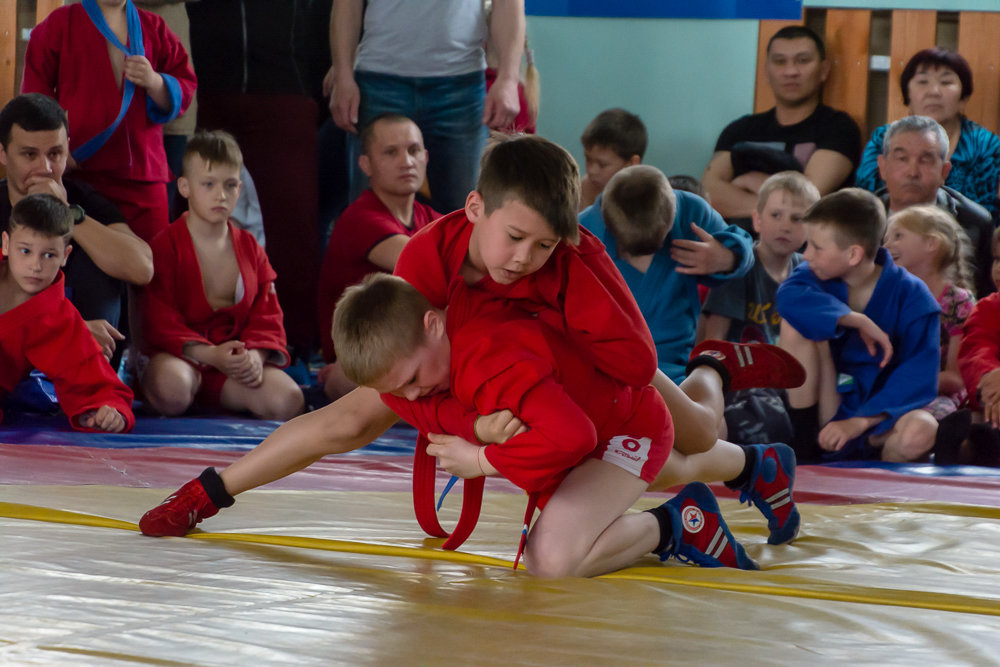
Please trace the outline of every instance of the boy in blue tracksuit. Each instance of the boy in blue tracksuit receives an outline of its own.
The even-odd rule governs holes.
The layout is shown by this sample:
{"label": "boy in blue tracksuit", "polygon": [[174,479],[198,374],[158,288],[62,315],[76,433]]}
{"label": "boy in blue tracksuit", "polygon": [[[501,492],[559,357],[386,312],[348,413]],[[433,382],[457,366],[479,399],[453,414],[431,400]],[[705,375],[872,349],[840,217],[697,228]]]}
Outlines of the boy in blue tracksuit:
{"label": "boy in blue tracksuit", "polygon": [[677,384],[685,379],[687,362],[693,346],[701,306],[697,285],[713,286],[745,275],[753,265],[752,239],[742,228],[729,225],[700,197],[684,191],[673,191],[664,175],[654,167],[645,164],[625,167],[614,175],[594,204],[580,213],[580,222],[604,243],[636,300],[653,336],[660,369]]}
{"label": "boy in blue tracksuit", "polygon": [[931,413],[920,409],[936,396],[940,354],[940,308],[923,281],[894,264],[888,252],[880,246],[887,226],[883,205],[869,193],[853,187],[825,196],[805,213],[808,241],[804,260],[779,287],[776,301],[782,319],[780,345],[806,366],[806,383],[788,391],[789,413],[795,433],[793,444],[800,462],[821,459],[878,458],[889,461],[914,461],[933,448],[938,425]]}

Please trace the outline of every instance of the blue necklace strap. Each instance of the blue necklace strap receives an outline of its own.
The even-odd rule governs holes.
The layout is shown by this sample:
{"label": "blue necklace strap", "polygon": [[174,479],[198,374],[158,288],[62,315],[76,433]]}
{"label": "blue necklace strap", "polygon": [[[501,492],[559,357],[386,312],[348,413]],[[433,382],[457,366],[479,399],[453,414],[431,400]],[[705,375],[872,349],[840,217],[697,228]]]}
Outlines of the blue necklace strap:
{"label": "blue necklace strap", "polygon": [[[110,43],[128,55],[144,55],[143,35],[138,11],[131,0],[126,1],[126,12],[129,46],[123,45],[108,25],[95,0],[82,0],[82,6],[95,27]],[[109,126],[77,148],[71,154],[78,164],[85,161],[97,152],[117,129],[123,120],[131,104],[136,86],[126,78],[122,90],[122,100],[118,116]]]}

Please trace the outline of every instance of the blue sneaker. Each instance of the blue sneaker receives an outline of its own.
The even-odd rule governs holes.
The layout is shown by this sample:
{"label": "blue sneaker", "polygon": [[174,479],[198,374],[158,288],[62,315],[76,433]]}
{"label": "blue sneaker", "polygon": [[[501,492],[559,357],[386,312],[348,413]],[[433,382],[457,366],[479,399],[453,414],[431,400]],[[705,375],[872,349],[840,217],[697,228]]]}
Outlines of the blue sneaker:
{"label": "blue sneaker", "polygon": [[748,481],[740,490],[739,502],[755,505],[767,519],[770,533],[767,543],[774,545],[786,544],[797,536],[800,524],[800,515],[795,505],[792,495],[796,463],[795,451],[787,445],[781,443],[770,445],[757,444],[749,446],[755,457],[752,473]]}
{"label": "blue sneaker", "polygon": [[658,554],[662,562],[672,557],[682,562],[690,562],[703,567],[730,567],[748,570],[756,570],[760,567],[747,555],[743,547],[733,537],[721,514],[717,501],[708,486],[699,482],[693,482],[684,487],[679,494],[662,505],[670,513],[673,533],[666,548]]}

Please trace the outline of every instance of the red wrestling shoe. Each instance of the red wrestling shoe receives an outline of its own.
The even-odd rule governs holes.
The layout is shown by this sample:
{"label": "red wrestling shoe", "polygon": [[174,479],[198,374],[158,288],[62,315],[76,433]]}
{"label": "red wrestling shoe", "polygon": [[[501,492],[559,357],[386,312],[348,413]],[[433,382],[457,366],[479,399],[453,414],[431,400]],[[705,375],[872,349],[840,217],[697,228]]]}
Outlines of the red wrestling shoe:
{"label": "red wrestling shoe", "polygon": [[688,375],[700,365],[710,365],[722,376],[725,391],[734,391],[747,388],[760,387],[783,389],[799,387],[805,382],[806,376],[805,369],[792,355],[777,346],[763,343],[742,344],[719,340],[705,340],[692,350],[687,368]]}
{"label": "red wrestling shoe", "polygon": [[715,498],[710,489],[703,483],[693,482],[684,487],[679,494],[656,509],[669,515],[669,533],[664,548],[655,551],[662,561],[673,558],[686,563],[693,563],[702,567],[729,567],[755,571],[760,567],[746,553],[742,545],[735,540],[722,516]]}
{"label": "red wrestling shoe", "polygon": [[[225,490],[221,480],[214,468],[208,468],[199,477],[188,482],[173,494],[167,497],[161,504],[145,513],[138,524],[143,535],[158,537],[163,536],[184,536],[201,521],[217,514],[220,508],[231,506],[235,501]],[[216,503],[210,496],[209,489],[216,498]]]}

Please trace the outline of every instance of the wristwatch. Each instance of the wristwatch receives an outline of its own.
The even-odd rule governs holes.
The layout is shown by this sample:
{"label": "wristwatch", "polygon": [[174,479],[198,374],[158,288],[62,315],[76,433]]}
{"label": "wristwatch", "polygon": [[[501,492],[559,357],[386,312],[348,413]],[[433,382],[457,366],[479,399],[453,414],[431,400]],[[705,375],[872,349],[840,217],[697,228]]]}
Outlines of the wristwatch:
{"label": "wristwatch", "polygon": [[86,219],[86,214],[83,208],[79,204],[75,204],[68,207],[70,211],[75,225],[82,223]]}

